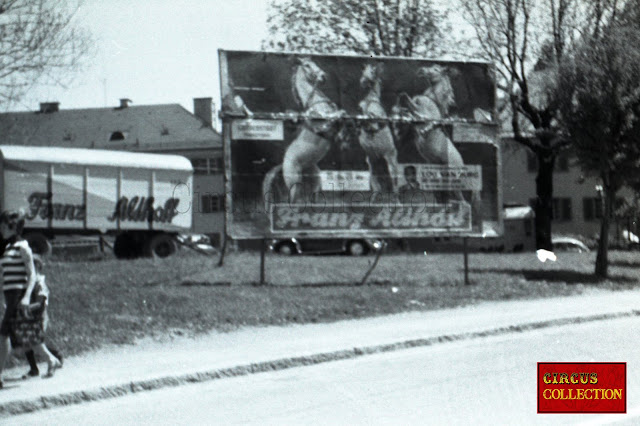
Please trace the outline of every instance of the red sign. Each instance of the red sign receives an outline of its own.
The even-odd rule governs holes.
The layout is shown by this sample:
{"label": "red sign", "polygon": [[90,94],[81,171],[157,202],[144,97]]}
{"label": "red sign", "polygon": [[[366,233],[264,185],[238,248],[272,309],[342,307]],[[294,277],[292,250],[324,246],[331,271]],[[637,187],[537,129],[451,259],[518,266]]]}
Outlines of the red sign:
{"label": "red sign", "polygon": [[626,385],[626,363],[620,362],[618,363],[538,363],[537,382],[538,413],[626,413],[626,402],[627,398]]}

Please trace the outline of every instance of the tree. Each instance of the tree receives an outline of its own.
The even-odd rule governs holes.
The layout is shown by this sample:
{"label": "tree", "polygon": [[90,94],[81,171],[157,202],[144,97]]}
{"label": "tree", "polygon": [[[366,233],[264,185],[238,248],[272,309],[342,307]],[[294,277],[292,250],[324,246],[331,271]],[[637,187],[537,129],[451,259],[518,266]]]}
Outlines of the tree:
{"label": "tree", "polygon": [[268,18],[269,35],[263,44],[264,48],[299,52],[334,53],[349,53],[369,55],[404,56],[420,55],[430,57],[436,56],[443,50],[441,43],[442,38],[441,25],[445,15],[436,11],[432,6],[431,0],[284,0],[272,1]]}
{"label": "tree", "polygon": [[577,40],[586,35],[598,33],[603,24],[614,15],[622,1],[611,0],[460,0],[467,21],[473,26],[479,54],[496,65],[498,85],[508,106],[514,140],[530,149],[537,157],[538,167],[536,179],[536,247],[551,250],[551,228],[554,163],[559,152],[570,145],[558,125],[558,66],[568,52],[572,51]]}
{"label": "tree", "polygon": [[613,216],[616,193],[624,184],[637,182],[637,169],[640,156],[640,29],[629,26],[620,26],[615,22],[610,22],[607,28],[583,41],[582,47],[564,61],[560,69],[560,107],[562,122],[573,144],[580,165],[586,171],[595,172],[602,181],[603,207],[595,274],[606,278],[608,269],[609,220]]}
{"label": "tree", "polygon": [[0,0],[0,106],[6,108],[19,101],[31,87],[38,83],[46,83],[61,84],[72,75],[72,72],[78,70],[82,60],[92,47],[92,38],[88,32],[74,24],[73,18],[81,3],[72,4],[65,0]]}

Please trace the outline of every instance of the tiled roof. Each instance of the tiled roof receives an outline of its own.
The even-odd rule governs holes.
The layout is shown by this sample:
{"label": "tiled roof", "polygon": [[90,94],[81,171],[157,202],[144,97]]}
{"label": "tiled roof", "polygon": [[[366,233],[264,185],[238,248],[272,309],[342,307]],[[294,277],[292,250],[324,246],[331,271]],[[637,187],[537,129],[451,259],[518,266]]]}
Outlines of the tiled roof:
{"label": "tiled roof", "polygon": [[[0,127],[1,143],[13,145],[54,146],[111,149],[139,150],[194,145],[221,148],[221,136],[213,129],[205,125],[195,116],[178,104],[131,106],[120,108],[63,109],[52,113],[30,112],[13,112],[0,114]],[[124,140],[110,140],[114,134],[119,132],[124,136]]]}

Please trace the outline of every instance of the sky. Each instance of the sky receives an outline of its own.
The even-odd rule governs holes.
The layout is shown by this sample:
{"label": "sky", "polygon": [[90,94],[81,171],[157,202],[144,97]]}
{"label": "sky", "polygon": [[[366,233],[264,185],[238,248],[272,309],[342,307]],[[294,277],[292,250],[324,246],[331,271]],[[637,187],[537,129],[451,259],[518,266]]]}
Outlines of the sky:
{"label": "sky", "polygon": [[38,110],[40,102],[60,102],[60,109],[91,108],[118,106],[120,97],[131,99],[133,105],[178,103],[188,110],[193,112],[193,98],[212,97],[215,104],[219,107],[218,49],[237,50],[259,50],[267,32],[267,0],[86,0],[76,16],[77,24],[90,30],[97,42],[95,52],[80,75],[66,87],[37,87],[18,105],[11,110]]}
{"label": "sky", "polygon": [[[82,0],[83,4],[75,17],[77,25],[87,28],[96,40],[95,53],[87,61],[82,73],[64,87],[54,86],[37,86],[19,103],[9,108],[14,111],[38,110],[40,102],[59,102],[62,109],[114,107],[119,105],[121,98],[131,99],[133,105],[178,103],[193,113],[193,98],[210,97],[219,109],[218,49],[235,50],[260,50],[262,41],[267,35],[267,16],[269,0]],[[449,0],[434,0],[439,6],[448,5]]]}

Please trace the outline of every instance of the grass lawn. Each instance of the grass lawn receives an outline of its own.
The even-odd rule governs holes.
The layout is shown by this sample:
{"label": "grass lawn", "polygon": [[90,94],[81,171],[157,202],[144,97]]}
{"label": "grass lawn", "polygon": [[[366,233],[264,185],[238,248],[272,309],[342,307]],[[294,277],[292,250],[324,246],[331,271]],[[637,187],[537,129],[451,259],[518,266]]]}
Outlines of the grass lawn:
{"label": "grass lawn", "polygon": [[97,349],[102,345],[132,343],[139,337],[197,333],[215,330],[227,331],[242,326],[321,322],[411,311],[461,306],[488,300],[508,300],[578,294],[593,288],[608,290],[629,289],[640,285],[640,252],[611,252],[610,280],[600,282],[593,279],[595,254],[560,254],[556,263],[540,263],[534,253],[518,254],[469,254],[471,285],[464,285],[463,254],[384,254],[366,286],[356,286],[375,257],[321,256],[283,256],[268,254],[266,260],[267,286],[258,286],[260,257],[258,253],[232,253],[227,256],[223,267],[216,268],[217,258],[183,251],[175,256],[164,260],[142,259],[122,262],[105,256],[96,260],[72,260],[50,259],[45,269],[51,292],[49,337],[67,356]]}

